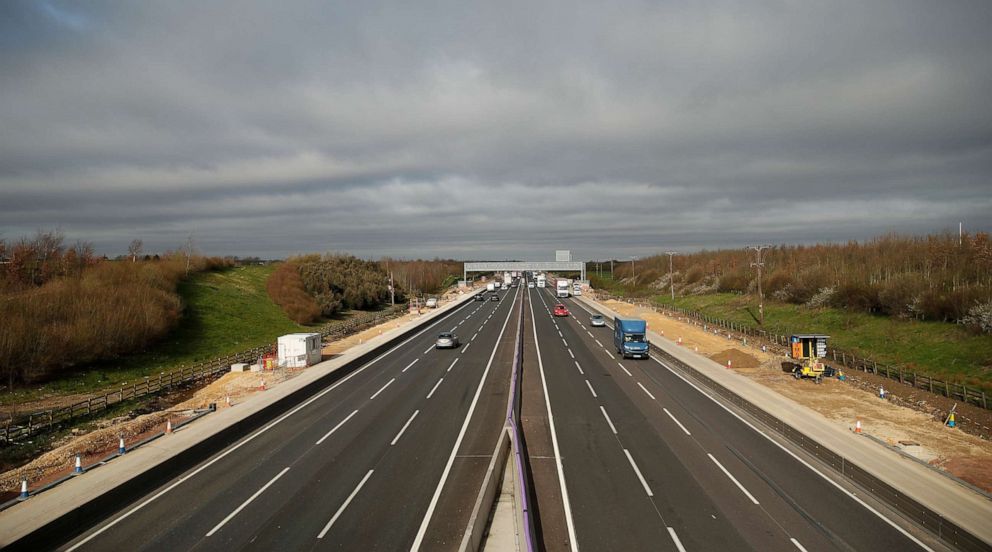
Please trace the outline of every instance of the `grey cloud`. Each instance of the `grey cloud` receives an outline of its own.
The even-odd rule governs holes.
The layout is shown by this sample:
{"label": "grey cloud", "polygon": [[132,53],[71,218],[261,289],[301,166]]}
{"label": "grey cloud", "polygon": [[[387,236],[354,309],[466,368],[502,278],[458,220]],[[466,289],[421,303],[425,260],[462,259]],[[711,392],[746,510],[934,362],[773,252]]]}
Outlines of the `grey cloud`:
{"label": "grey cloud", "polygon": [[624,2],[582,6],[563,2],[433,3],[107,2],[5,2],[0,19],[0,230],[5,238],[56,225],[114,255],[136,236],[150,248],[174,247],[192,231],[208,253],[275,256],[327,248],[369,255],[544,258],[557,248],[571,248],[582,257],[643,255],[666,248],[735,246],[755,240],[781,242],[866,238],[879,233],[939,231],[963,219],[971,230],[992,230],[992,109],[990,10],[982,1],[941,7],[927,2],[769,3]]}

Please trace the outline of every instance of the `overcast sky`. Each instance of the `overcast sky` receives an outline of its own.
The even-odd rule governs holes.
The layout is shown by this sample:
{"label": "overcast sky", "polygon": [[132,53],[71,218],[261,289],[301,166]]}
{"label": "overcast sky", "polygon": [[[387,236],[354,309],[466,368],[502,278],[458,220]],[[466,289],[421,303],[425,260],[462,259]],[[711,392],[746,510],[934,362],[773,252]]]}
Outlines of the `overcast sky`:
{"label": "overcast sky", "polygon": [[576,258],[626,257],[665,250],[869,238],[886,232],[923,233],[947,229],[992,230],[992,2],[835,1],[521,2],[288,2],[214,1],[112,2],[0,1],[0,237],[8,239],[56,227],[112,256],[124,252],[130,239],[143,238],[147,252],[174,248],[191,234],[203,253],[270,256],[332,250],[368,256],[553,259],[554,249],[571,249]]}

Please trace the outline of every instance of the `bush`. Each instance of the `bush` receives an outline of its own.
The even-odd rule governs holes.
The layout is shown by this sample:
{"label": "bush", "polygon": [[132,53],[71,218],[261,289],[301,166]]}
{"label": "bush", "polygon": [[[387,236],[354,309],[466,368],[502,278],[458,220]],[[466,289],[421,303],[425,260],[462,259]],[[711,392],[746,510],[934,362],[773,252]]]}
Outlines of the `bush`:
{"label": "bush", "polygon": [[892,316],[904,317],[914,315],[914,305],[918,304],[918,299],[925,286],[917,276],[909,274],[903,274],[892,278],[883,284],[878,293],[878,299],[883,312]]}
{"label": "bush", "polygon": [[269,297],[280,306],[289,318],[298,324],[309,324],[319,319],[321,315],[321,309],[316,301],[306,290],[299,272],[299,266],[293,262],[286,262],[279,265],[266,282],[266,286]]}
{"label": "bush", "polygon": [[719,278],[718,289],[721,292],[729,292],[742,293],[746,291],[749,284],[749,279],[741,272],[738,271],[725,274]]}
{"label": "bush", "polygon": [[966,316],[962,318],[962,323],[972,327],[981,332],[992,334],[992,300],[973,306],[968,312]]}
{"label": "bush", "polygon": [[389,301],[388,276],[378,263],[362,260],[352,256],[338,255],[310,255],[292,260],[298,267],[302,282],[307,292],[314,297],[323,315],[330,316],[342,309],[377,309]]}
{"label": "bush", "polygon": [[857,282],[845,282],[839,286],[829,301],[832,306],[854,310],[862,310],[868,312],[873,312],[879,309],[880,305],[877,289],[869,284]]}
{"label": "bush", "polygon": [[690,268],[689,268],[685,275],[684,282],[687,284],[695,284],[699,282],[703,277],[705,273],[703,267],[698,265],[694,265]]}

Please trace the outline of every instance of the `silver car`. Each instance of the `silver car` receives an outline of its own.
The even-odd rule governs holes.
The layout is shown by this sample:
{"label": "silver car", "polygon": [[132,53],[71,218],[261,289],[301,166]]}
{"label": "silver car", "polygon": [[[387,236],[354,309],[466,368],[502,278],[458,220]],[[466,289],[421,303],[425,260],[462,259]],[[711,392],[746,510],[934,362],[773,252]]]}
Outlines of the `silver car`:
{"label": "silver car", "polygon": [[605,318],[601,315],[596,314],[591,316],[590,325],[594,327],[605,327],[606,323],[605,322]]}
{"label": "silver car", "polygon": [[435,348],[439,349],[444,348],[455,348],[459,347],[459,341],[458,337],[454,334],[449,332],[444,332],[439,335],[436,341]]}

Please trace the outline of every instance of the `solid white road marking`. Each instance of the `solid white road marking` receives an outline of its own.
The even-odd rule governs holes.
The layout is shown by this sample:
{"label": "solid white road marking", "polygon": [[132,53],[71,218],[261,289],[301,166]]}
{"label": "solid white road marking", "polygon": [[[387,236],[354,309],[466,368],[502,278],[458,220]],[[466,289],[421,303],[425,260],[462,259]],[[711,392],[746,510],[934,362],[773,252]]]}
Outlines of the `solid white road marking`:
{"label": "solid white road marking", "polygon": [[430,399],[436,390],[443,381],[443,377],[439,379],[439,380],[431,390],[427,396],[425,398]]}
{"label": "solid white road marking", "polygon": [[751,500],[753,504],[758,505],[759,503],[757,499],[722,465],[711,453],[706,453],[709,457],[720,469],[727,477],[731,479],[734,484]]}
{"label": "solid white road marking", "polygon": [[679,426],[686,435],[691,435],[688,429],[671,413],[667,409],[663,407],[664,412]]}
{"label": "solid white road marking", "polygon": [[[513,312],[512,303],[511,307],[507,309],[507,315],[496,341],[489,359],[473,398],[457,438],[453,446],[442,475],[433,495],[427,511],[423,519],[411,549],[412,552],[419,551],[428,526],[432,517],[460,446],[469,425],[488,375],[501,340]],[[518,291],[515,291],[511,301],[515,301]]]}
{"label": "solid white road marking", "polygon": [[371,396],[369,400],[373,400],[374,399],[383,391],[390,385],[394,382],[396,378],[393,378],[388,382],[381,388],[375,393]]}
{"label": "solid white road marking", "polygon": [[417,415],[419,414],[419,410],[416,410],[411,416],[391,442],[389,446],[394,446],[398,441]]}
{"label": "solid white road marking", "polygon": [[921,548],[929,552],[935,551],[877,510],[843,487],[835,481],[784,446],[773,439],[767,434],[746,420],[698,386],[655,357],[650,357],[656,362],[661,365],[674,375],[695,389],[756,433],[760,435],[792,457],[798,462],[819,476],[827,482],[898,531]]}
{"label": "solid white road marking", "polygon": [[239,506],[206,534],[207,537],[210,537],[225,525],[229,521],[255,499],[270,486],[286,473],[290,468],[286,467]]}
{"label": "solid white road marking", "polygon": [[679,552],[686,552],[686,551],[679,538],[676,533],[672,527],[666,527],[673,541]]}
{"label": "solid white road marking", "polygon": [[316,441],[315,445],[319,445],[351,418],[358,413],[357,409],[350,414],[335,426],[321,438],[317,441]]}
{"label": "solid white road marking", "polygon": [[347,507],[374,472],[374,470],[369,470],[363,478],[334,515],[324,527],[317,537],[319,539],[323,538]]}
{"label": "solid white road marking", "polygon": [[653,400],[657,400],[655,396],[649,391],[639,382],[637,382],[637,385]]}
{"label": "solid white road marking", "polygon": [[[571,552],[577,552],[578,546],[567,487],[566,485],[554,418],[551,407],[551,401],[547,386],[537,331],[536,324],[532,324],[534,340],[542,386],[546,404],[547,416],[552,442],[556,466],[568,531]],[[531,313],[531,318],[534,319],[534,308],[528,291],[528,302]]]}
{"label": "solid white road marking", "polygon": [[576,362],[575,360],[575,364],[580,374],[584,375],[584,372],[581,367],[577,360]]}
{"label": "solid white road marking", "polygon": [[807,550],[794,538],[790,538],[791,542],[802,552],[807,552]]}
{"label": "solid white road marking", "polygon": [[592,386],[588,379],[586,379],[585,382],[587,385],[594,398],[598,398],[598,396]]}
{"label": "solid white road marking", "polygon": [[618,363],[618,365],[628,376],[632,377],[632,374],[620,363]]}
{"label": "solid white road marking", "polygon": [[612,421],[608,415],[604,407],[600,405],[600,408],[611,430],[614,434],[618,434],[617,430]]}
{"label": "solid white road marking", "polygon": [[458,361],[459,359],[457,356],[449,366],[446,371],[446,372],[450,372],[451,370]]}
{"label": "solid white road marking", "polygon": [[418,362],[419,359],[415,359],[415,360],[401,370],[401,372],[405,372],[411,367]]}
{"label": "solid white road marking", "polygon": [[291,410],[191,472],[107,524],[92,533],[69,548],[66,552],[72,552],[79,548],[146,506],[203,471],[291,416],[310,405],[379,361],[422,335],[442,322],[464,307],[463,305],[448,313],[407,339],[370,361],[332,385],[314,395]]}
{"label": "solid white road marking", "polygon": [[649,497],[653,497],[653,493],[648,485],[646,481],[628,450],[624,447],[623,451],[641,483],[645,491]]}

